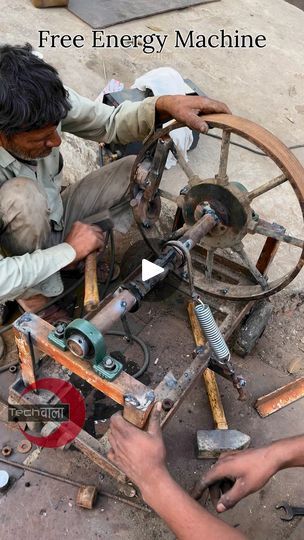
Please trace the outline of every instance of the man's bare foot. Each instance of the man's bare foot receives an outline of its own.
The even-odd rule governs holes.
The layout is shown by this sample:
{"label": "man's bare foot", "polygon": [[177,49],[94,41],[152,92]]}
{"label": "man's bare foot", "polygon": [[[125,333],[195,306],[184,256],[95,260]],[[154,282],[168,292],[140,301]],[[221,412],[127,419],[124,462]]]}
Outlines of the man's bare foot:
{"label": "man's bare foot", "polygon": [[18,303],[24,311],[29,312],[35,313],[39,311],[44,308],[44,307],[50,300],[50,298],[48,298],[40,294],[26,299],[18,299],[17,301]]}

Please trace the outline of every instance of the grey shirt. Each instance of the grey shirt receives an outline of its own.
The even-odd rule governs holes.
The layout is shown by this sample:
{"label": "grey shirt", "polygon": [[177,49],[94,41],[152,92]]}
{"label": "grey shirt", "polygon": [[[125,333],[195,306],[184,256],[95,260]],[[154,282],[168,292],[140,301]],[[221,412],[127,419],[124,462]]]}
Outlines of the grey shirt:
{"label": "grey shirt", "polygon": [[[67,132],[89,140],[126,144],[135,140],[143,140],[154,130],[156,98],[148,98],[141,102],[137,103],[126,101],[116,108],[108,106],[98,101],[94,102],[77,94],[74,90],[68,89],[72,106],[67,116],[58,127],[58,133]],[[43,288],[45,296],[55,296],[62,292],[62,282],[56,273],[75,259],[75,251],[68,243],[62,243],[47,249],[39,250],[21,256],[3,257],[0,253],[0,301],[18,298],[29,288],[44,282]],[[49,217],[54,223],[56,229],[61,230],[63,226],[62,220],[63,208],[60,192],[62,180],[62,166],[59,148],[54,148],[49,156],[38,161],[36,170],[28,165],[19,161],[0,146],[0,186],[9,179],[16,177],[24,177],[31,178],[41,186],[45,192],[48,203]],[[47,279],[54,275],[54,280]]]}

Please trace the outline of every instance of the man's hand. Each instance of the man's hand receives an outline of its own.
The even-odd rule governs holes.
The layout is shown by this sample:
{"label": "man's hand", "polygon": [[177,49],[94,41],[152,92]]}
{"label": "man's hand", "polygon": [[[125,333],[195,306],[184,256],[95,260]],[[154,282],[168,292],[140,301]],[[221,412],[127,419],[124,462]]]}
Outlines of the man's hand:
{"label": "man's hand", "polygon": [[267,482],[280,468],[276,455],[270,446],[264,448],[234,452],[222,456],[214,466],[202,479],[197,482],[192,491],[192,495],[195,499],[199,499],[207,488],[212,485],[227,479],[231,480],[235,483],[232,488],[221,496],[216,505],[217,512],[223,512],[237,504],[241,499],[262,488]]}
{"label": "man's hand", "polygon": [[191,129],[204,133],[208,131],[208,125],[200,117],[200,115],[218,113],[224,113],[231,114],[230,110],[224,103],[201,96],[184,96],[174,95],[172,96],[162,96],[157,99],[155,107],[160,120],[166,120],[170,117],[186,125]]}
{"label": "man's hand", "polygon": [[150,478],[157,477],[162,474],[167,475],[165,460],[166,453],[160,426],[160,419],[161,403],[157,402],[150,415],[148,422],[147,431],[143,431],[123,419],[120,412],[111,417],[109,440],[111,447],[108,457],[117,466],[142,490]]}
{"label": "man's hand", "polygon": [[83,259],[90,253],[94,251],[100,250],[104,247],[104,243],[105,237],[104,233],[99,227],[95,225],[91,225],[76,221],[73,225],[69,233],[64,241],[72,246],[76,252],[76,256],[73,262],[77,262]]}

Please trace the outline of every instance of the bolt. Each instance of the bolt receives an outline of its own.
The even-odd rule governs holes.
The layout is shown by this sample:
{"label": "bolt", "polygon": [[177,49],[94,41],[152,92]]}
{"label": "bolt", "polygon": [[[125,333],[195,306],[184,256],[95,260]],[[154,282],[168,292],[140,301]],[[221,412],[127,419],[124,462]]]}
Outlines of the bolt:
{"label": "bolt", "polygon": [[62,323],[59,323],[56,327],[54,332],[56,336],[56,337],[61,338],[63,337],[65,331],[65,327],[66,325]]}
{"label": "bolt", "polygon": [[120,304],[122,308],[126,308],[127,306],[127,302],[123,300],[123,302],[122,300]]}
{"label": "bolt", "polygon": [[113,370],[115,368],[115,364],[113,360],[111,359],[113,358],[108,357],[104,360],[103,364],[105,369],[109,370]]}
{"label": "bolt", "polygon": [[222,289],[221,288],[220,293],[226,295],[228,293],[228,289],[226,288]]}

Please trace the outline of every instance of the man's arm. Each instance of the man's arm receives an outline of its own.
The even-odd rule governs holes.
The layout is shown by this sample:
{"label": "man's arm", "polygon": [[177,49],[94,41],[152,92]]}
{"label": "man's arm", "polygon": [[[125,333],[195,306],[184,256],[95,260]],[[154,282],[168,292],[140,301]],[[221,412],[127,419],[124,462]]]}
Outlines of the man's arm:
{"label": "man's arm", "polygon": [[296,437],[280,440],[273,443],[268,446],[261,448],[226,454],[221,457],[215,465],[195,486],[192,493],[195,499],[199,499],[205,490],[214,483],[220,482],[227,478],[233,481],[234,485],[230,490],[223,494],[217,503],[216,508],[218,512],[223,512],[238,503],[241,499],[262,488],[274,474],[283,469],[291,467],[304,466],[304,435]]}
{"label": "man's arm", "polygon": [[245,538],[242,533],[232,528],[209,513],[188,495],[171,477],[165,465],[165,450],[160,427],[160,414],[161,406],[159,402],[154,408],[150,416],[147,431],[142,431],[125,421],[119,413],[111,417],[111,423],[109,439],[111,447],[108,457],[112,461],[127,474],[127,475],[139,488],[146,503],[150,505],[167,524],[179,540],[201,540],[206,537],[210,540],[216,540],[224,538],[228,540],[241,540]]}
{"label": "man's arm", "polygon": [[123,144],[144,139],[154,132],[155,124],[155,116],[160,121],[173,118],[193,129],[203,132],[207,130],[206,123],[198,116],[203,114],[222,113],[230,113],[228,107],[224,103],[199,96],[171,96],[151,97],[139,102],[125,101],[116,108],[104,104],[99,101],[93,101],[81,96],[69,88],[69,94],[72,107],[67,116],[62,122],[62,130],[83,138],[101,142],[111,142]]}
{"label": "man's arm", "polygon": [[64,242],[58,245],[43,250],[39,249],[31,253],[23,254],[25,255],[2,258],[0,254],[0,302],[9,300],[13,300],[23,295],[27,289],[34,287],[71,263],[79,261],[85,258],[91,252],[102,248],[104,240],[104,235],[99,227],[78,222],[75,222]]}

